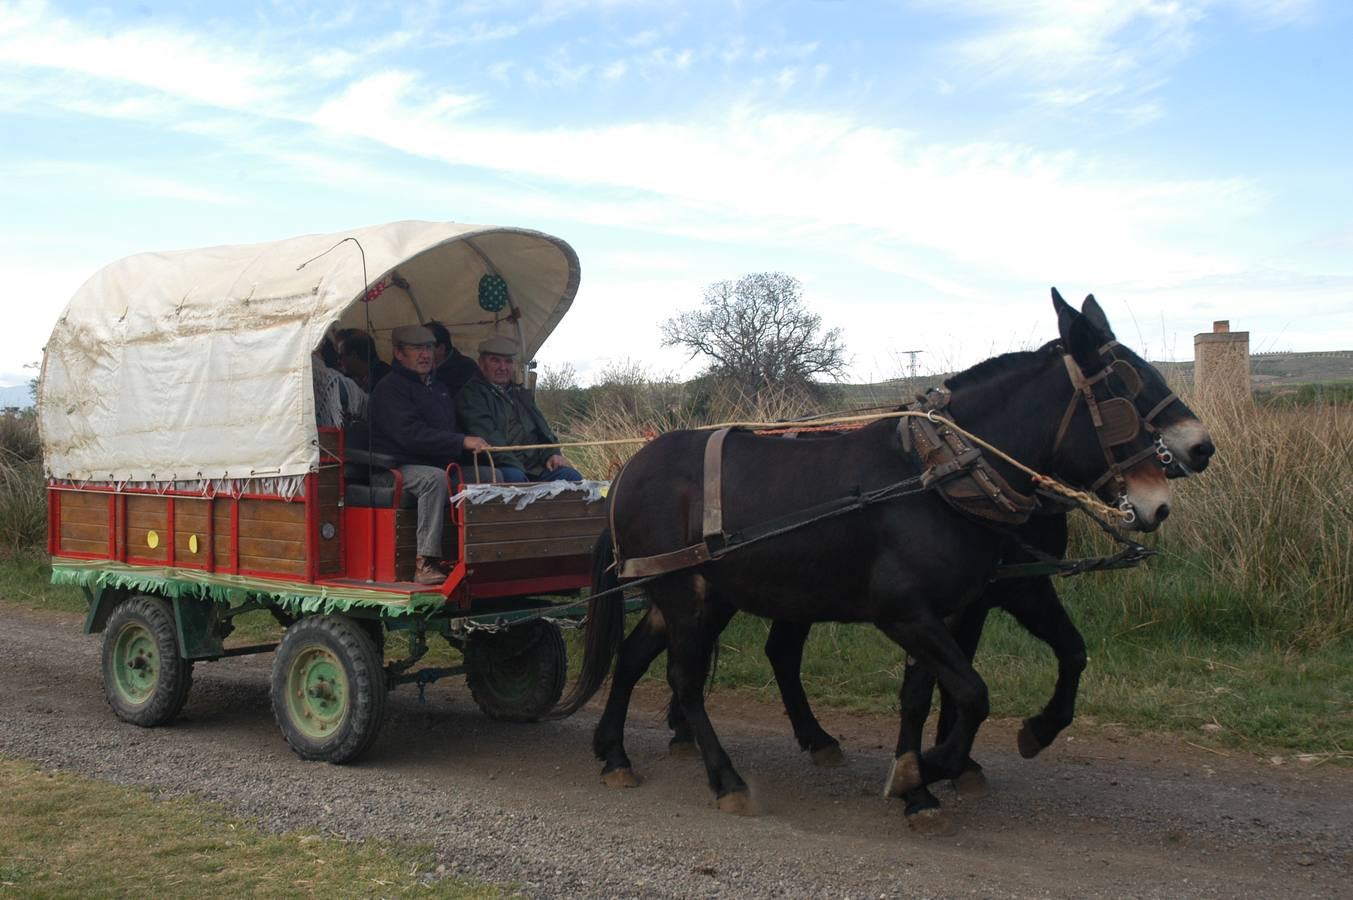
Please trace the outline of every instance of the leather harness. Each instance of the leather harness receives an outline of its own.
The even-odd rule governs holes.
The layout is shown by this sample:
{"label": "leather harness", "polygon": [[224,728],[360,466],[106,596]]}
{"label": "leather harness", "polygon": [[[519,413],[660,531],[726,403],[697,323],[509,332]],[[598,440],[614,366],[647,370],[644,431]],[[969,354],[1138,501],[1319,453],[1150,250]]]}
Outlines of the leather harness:
{"label": "leather harness", "polygon": [[[902,417],[896,427],[903,449],[914,454],[922,470],[917,479],[922,490],[935,490],[949,506],[963,515],[1006,527],[1024,524],[1039,507],[1038,497],[1015,490],[973,445],[943,419],[933,417],[947,408],[950,397],[947,391],[932,389],[904,409],[929,415]],[[1085,401],[1108,466],[1091,490],[1115,479],[1120,493],[1126,498],[1124,470],[1159,452],[1158,447],[1148,447],[1123,460],[1116,459],[1112,449],[1135,438],[1143,421],[1150,427],[1155,417],[1178,398],[1172,392],[1142,418],[1130,398],[1113,396],[1100,402],[1094,395],[1093,386],[1113,374],[1119,377],[1133,398],[1141,389],[1140,377],[1130,363],[1112,356],[1115,340],[1098,348],[1101,358],[1108,352],[1112,360],[1098,373],[1087,378],[1070,355],[1063,355],[1074,390],[1055,437],[1054,452],[1062,444],[1079,403]],[[701,540],[676,551],[624,560],[617,543],[614,518],[615,500],[625,468],[617,474],[608,493],[611,534],[620,578],[650,577],[710,562],[718,551],[733,548],[723,527],[722,480],[723,447],[731,427],[711,432],[704,449]],[[803,525],[810,520],[806,510]]]}

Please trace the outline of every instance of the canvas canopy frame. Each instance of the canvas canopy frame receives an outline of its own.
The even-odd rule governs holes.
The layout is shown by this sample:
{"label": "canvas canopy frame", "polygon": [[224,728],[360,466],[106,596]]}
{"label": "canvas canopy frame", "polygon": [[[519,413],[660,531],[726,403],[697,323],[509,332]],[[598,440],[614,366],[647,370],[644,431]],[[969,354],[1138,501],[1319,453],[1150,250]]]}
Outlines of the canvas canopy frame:
{"label": "canvas canopy frame", "polygon": [[[297,483],[321,462],[313,395],[313,355],[332,329],[369,327],[383,358],[390,359],[390,332],[397,326],[435,319],[447,326],[457,347],[471,356],[482,339],[501,334],[518,340],[524,362],[537,352],[572,304],[581,279],[577,255],[564,240],[530,229],[404,220],[331,234],[302,236],[274,242],[133,255],[103,268],[80,288],[60,316],[45,349],[38,393],[39,424],[47,476],[52,480],[142,486]],[[495,315],[478,307],[479,280],[486,274],[500,275],[508,286],[510,305]]]}

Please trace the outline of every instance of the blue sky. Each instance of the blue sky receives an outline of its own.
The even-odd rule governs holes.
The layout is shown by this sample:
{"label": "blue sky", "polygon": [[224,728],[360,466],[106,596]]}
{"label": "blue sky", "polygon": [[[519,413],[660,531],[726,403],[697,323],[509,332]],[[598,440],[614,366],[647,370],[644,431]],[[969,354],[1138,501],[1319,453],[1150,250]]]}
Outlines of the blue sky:
{"label": "blue sky", "polygon": [[1193,335],[1225,317],[1260,350],[1353,349],[1353,5],[1331,0],[950,0],[656,3],[643,0],[353,3],[72,3],[0,0],[0,270],[9,289],[0,337],[0,385],[25,381],[64,302],[102,264],[138,251],[264,240],[408,218],[522,225],[564,236],[581,254],[583,282],[572,312],[538,356],[547,367],[570,363],[586,378],[612,362],[636,359],[657,375],[695,371],[682,352],[659,347],[659,322],[698,303],[705,284],[755,271],[784,270],[803,281],[807,303],[844,334],[856,381],[904,375],[907,349],[923,349],[920,368],[936,372],[1054,337],[1048,285],[1075,299],[1095,292],[1125,341],[1157,358],[1191,358]]}

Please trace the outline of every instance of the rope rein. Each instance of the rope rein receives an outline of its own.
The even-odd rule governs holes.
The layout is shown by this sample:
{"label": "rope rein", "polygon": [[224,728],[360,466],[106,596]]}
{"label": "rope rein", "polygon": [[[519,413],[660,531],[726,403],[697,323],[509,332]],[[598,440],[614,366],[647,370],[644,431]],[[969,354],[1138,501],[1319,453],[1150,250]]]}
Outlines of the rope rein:
{"label": "rope rein", "polygon": [[[1044,475],[1018,461],[990,443],[966,430],[946,417],[930,413],[914,411],[895,411],[887,413],[847,416],[811,420],[812,427],[877,421],[912,417],[927,418],[933,423],[945,425],[1030,477],[1036,487],[1059,494],[1079,505],[1114,519],[1128,520],[1129,512],[1105,504],[1089,493],[1075,489],[1049,476]],[[589,447],[647,443],[652,437],[503,446],[474,451],[474,465],[477,469],[479,453],[489,453],[489,469],[493,470],[492,453],[573,447]],[[757,429],[785,428],[786,422],[726,422],[687,429],[694,431],[713,431],[726,428]]]}

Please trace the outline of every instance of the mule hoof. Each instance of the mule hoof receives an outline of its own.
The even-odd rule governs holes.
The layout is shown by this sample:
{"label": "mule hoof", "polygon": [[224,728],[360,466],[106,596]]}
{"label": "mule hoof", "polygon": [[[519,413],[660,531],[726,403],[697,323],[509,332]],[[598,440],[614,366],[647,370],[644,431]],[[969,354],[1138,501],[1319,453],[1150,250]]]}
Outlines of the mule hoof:
{"label": "mule hoof", "polygon": [[949,836],[956,833],[956,827],[940,808],[932,808],[919,811],[908,816],[907,823],[910,830],[917,834],[928,837],[935,836]]}
{"label": "mule hoof", "polygon": [[603,772],[601,776],[602,783],[609,787],[616,788],[631,788],[639,786],[640,780],[631,768],[619,768]]}
{"label": "mule hoof", "polygon": [[984,773],[981,769],[966,769],[958,777],[953,780],[953,785],[959,796],[968,799],[978,799],[986,796],[988,792],[988,783]]}
{"label": "mule hoof", "polygon": [[844,766],[846,762],[843,752],[838,744],[833,743],[811,751],[812,760],[815,766],[832,768]]}
{"label": "mule hoof", "polygon": [[682,758],[686,758],[693,757],[698,755],[698,750],[696,744],[692,741],[686,741],[674,739],[669,742],[669,755],[673,757]]}
{"label": "mule hoof", "polygon": [[894,759],[890,769],[883,793],[885,799],[893,797],[902,797],[908,792],[922,785],[918,756],[912,751]]}
{"label": "mule hoof", "polygon": [[1022,757],[1026,759],[1031,759],[1035,757],[1046,747],[1034,734],[1027,721],[1026,721],[1019,732],[1017,738],[1018,749]]}
{"label": "mule hoof", "polygon": [[750,792],[744,790],[731,792],[722,796],[717,799],[717,807],[719,811],[741,816],[755,816],[756,812],[753,805]]}

